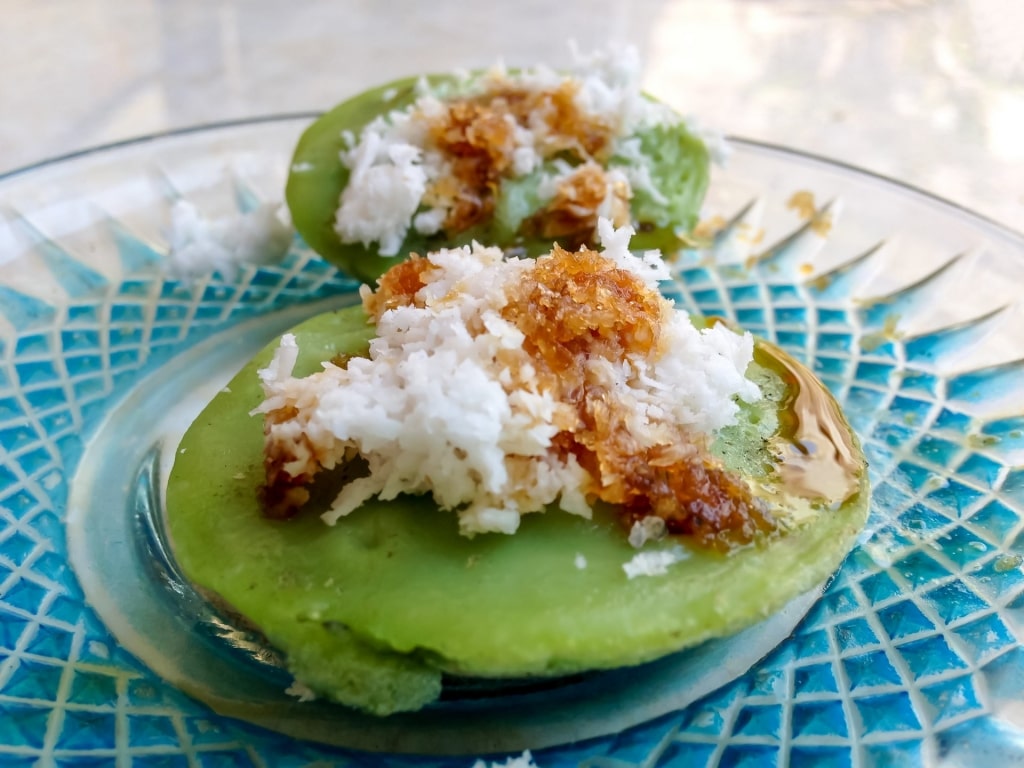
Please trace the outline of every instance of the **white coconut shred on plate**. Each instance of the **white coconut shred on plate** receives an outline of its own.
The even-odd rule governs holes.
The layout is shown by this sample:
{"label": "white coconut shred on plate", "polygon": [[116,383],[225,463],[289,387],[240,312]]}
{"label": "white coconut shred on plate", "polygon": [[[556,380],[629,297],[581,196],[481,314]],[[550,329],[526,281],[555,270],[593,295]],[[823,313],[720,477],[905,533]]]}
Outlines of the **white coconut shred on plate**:
{"label": "white coconut shred on plate", "polygon": [[[254,412],[264,414],[270,484],[303,485],[322,469],[331,469],[358,454],[368,463],[368,474],[346,483],[323,518],[331,525],[375,496],[386,501],[402,494],[430,494],[439,507],[457,511],[461,533],[516,532],[522,516],[554,505],[569,513],[589,517],[593,498],[604,498],[624,480],[611,471],[587,471],[564,445],[566,435],[584,441],[594,438],[583,426],[570,374],[546,369],[549,360],[537,351],[545,340],[523,330],[535,319],[530,312],[515,313],[531,286],[542,295],[551,288],[538,282],[545,271],[558,273],[582,263],[630,286],[653,305],[660,324],[657,339],[645,338],[642,327],[609,325],[610,345],[583,351],[571,368],[591,392],[601,392],[600,408],[607,413],[613,440],[628,440],[633,449],[683,461],[693,446],[679,440],[684,433],[694,445],[735,420],[739,400],[755,401],[761,393],[744,375],[753,353],[753,338],[720,325],[701,330],[657,292],[657,282],[669,275],[657,252],[636,256],[627,249],[632,230],[600,222],[604,251],[554,252],[541,260],[505,258],[499,249],[476,246],[439,251],[394,267],[416,277],[414,294],[389,293],[386,273],[376,294],[364,286],[363,303],[377,327],[367,357],[353,357],[343,367],[326,361],[321,371],[301,379],[291,376],[298,352],[295,336],[285,335],[270,364],[259,373],[266,399]],[[602,307],[599,300],[589,311],[616,319],[623,308]],[[628,346],[623,354],[609,354],[623,338]],[[561,318],[570,325],[579,319],[572,311]]]}
{"label": "white coconut shred on plate", "polygon": [[688,554],[681,546],[677,545],[668,549],[651,551],[639,552],[621,566],[629,580],[642,576],[657,576],[666,574],[670,566],[687,558]]}
{"label": "white coconut shred on plate", "polygon": [[[517,179],[540,171],[537,204],[542,208],[554,201],[562,212],[610,217],[618,224],[628,223],[628,201],[635,190],[644,190],[654,201],[668,202],[652,179],[650,161],[641,151],[638,131],[651,126],[678,123],[681,119],[672,109],[644,97],[640,89],[641,62],[635,47],[583,56],[574,51],[575,63],[566,74],[542,66],[511,72],[501,64],[480,75],[463,74],[436,84],[421,78],[415,103],[372,120],[357,136],[347,132],[340,160],[350,175],[336,211],[335,228],[342,242],[374,245],[382,256],[397,255],[410,229],[424,235],[462,230],[477,221],[487,204],[482,198],[497,179]],[[469,146],[482,157],[490,177],[480,186],[481,163],[476,163],[460,178],[460,156]],[[593,159],[606,160],[614,155],[624,160],[611,169]],[[576,159],[572,164],[557,159],[567,153]],[[451,139],[460,149],[452,152]]]}
{"label": "white coconut shred on plate", "polygon": [[257,266],[279,262],[287,254],[292,242],[293,232],[287,211],[281,203],[264,203],[249,211],[213,219],[204,217],[192,202],[177,199],[170,211],[169,248],[166,263],[169,272],[175,277],[186,278],[216,272],[231,280],[244,265]]}

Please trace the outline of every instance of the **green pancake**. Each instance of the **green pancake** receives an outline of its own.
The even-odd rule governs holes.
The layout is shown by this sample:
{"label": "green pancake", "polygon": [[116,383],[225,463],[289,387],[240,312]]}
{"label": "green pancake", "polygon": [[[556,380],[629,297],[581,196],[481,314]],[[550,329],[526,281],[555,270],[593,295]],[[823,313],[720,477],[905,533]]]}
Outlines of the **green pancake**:
{"label": "green pancake", "polygon": [[[518,533],[460,537],[455,513],[439,511],[428,498],[403,496],[392,502],[371,501],[330,528],[318,516],[332,496],[330,488],[291,521],[263,518],[256,494],[264,478],[262,418],[248,414],[263,398],[256,371],[267,364],[278,344],[275,340],[250,362],[196,419],[180,445],[167,490],[167,517],[175,557],[186,576],[255,624],[284,656],[293,675],[327,698],[377,714],[419,709],[439,696],[442,673],[489,678],[556,675],[637,664],[755,624],[836,570],[864,523],[869,502],[863,455],[833,400],[803,368],[770,346],[759,342],[749,374],[761,386],[764,398],[755,406],[743,405],[739,423],[722,431],[712,448],[790,523],[785,533],[725,555],[672,536],[645,546],[644,551],[682,546],[689,555],[662,575],[628,579],[621,566],[636,554],[613,510],[598,507],[591,521],[559,511],[524,516]],[[321,359],[364,354],[374,331],[360,306],[312,318],[294,329],[300,352],[296,377],[319,371]],[[829,423],[847,450],[845,490],[837,498],[815,498],[814,478],[828,475],[800,462],[800,419]],[[798,471],[784,482],[779,471],[789,455]],[[818,459],[828,460],[827,446],[819,446]],[[587,567],[576,567],[581,554]]]}
{"label": "green pancake", "polygon": [[[552,240],[521,236],[520,223],[538,209],[539,172],[502,182],[492,219],[449,238],[442,232],[426,237],[410,229],[397,256],[381,256],[374,247],[342,242],[333,226],[341,195],[351,174],[338,158],[345,146],[342,133],[349,131],[357,138],[364,127],[377,117],[408,107],[417,99],[417,78],[404,78],[362,93],[332,108],[308,127],[296,145],[286,187],[286,199],[295,228],[314,251],[357,278],[370,282],[412,252],[422,253],[469,243],[474,239],[506,249],[515,247],[533,256],[550,251]],[[678,251],[682,243],[679,235],[688,233],[695,224],[709,181],[709,155],[704,143],[681,122],[675,125],[651,127],[637,133],[642,154],[651,159],[651,179],[667,200],[661,203],[642,190],[635,190],[630,208],[637,233],[631,244],[636,250],[659,249],[667,255]],[[453,76],[435,75],[425,78],[434,88],[454,90],[458,81]],[[627,158],[612,155],[606,167],[629,165]]]}

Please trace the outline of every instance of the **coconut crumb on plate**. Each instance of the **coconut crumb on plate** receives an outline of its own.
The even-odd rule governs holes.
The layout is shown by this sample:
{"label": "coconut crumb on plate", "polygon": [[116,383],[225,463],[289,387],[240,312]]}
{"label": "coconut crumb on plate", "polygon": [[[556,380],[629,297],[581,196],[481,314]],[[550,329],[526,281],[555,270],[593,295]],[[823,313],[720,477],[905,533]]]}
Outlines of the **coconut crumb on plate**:
{"label": "coconut crumb on plate", "polygon": [[530,750],[526,750],[519,756],[512,756],[503,762],[495,761],[488,763],[481,759],[479,759],[473,764],[472,768],[540,768],[534,761]]}
{"label": "coconut crumb on plate", "polygon": [[279,262],[286,255],[292,242],[293,230],[287,219],[287,212],[281,203],[263,203],[252,211],[215,219],[204,218],[193,204],[185,200],[177,200],[171,208],[170,248],[166,261],[169,272],[176,277],[185,278],[216,272],[231,280],[245,264],[260,265]]}

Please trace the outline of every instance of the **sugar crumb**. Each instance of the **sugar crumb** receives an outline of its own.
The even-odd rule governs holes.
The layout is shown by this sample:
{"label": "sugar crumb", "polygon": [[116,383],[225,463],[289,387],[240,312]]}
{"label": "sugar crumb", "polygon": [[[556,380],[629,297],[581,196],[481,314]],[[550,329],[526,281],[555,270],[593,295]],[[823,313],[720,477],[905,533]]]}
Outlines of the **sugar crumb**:
{"label": "sugar crumb", "polygon": [[805,190],[800,190],[792,194],[786,203],[786,207],[791,210],[794,210],[800,218],[807,220],[813,219],[817,213],[817,208],[814,196],[812,192]]}

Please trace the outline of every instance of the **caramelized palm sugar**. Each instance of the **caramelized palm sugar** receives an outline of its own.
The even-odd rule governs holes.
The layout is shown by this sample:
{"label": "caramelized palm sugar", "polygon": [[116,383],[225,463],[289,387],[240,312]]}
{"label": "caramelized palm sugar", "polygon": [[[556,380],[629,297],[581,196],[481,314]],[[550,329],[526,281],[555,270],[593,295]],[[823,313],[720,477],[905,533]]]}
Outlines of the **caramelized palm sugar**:
{"label": "caramelized palm sugar", "polygon": [[766,511],[755,501],[745,483],[721,467],[708,453],[704,438],[676,428],[670,442],[647,446],[638,444],[623,413],[594,372],[593,360],[603,359],[615,364],[629,354],[646,355],[657,349],[662,325],[674,310],[668,302],[629,271],[618,268],[598,253],[584,249],[573,253],[556,247],[551,255],[539,258],[531,278],[502,313],[525,334],[524,348],[536,362],[541,378],[559,389],[559,399],[573,404],[579,417],[575,428],[561,433],[555,440],[559,450],[572,453],[595,481],[589,491],[602,501],[619,506],[627,524],[651,514],[663,519],[669,532],[691,535],[706,544],[741,544],[750,542],[759,531],[768,531],[774,526]]}
{"label": "caramelized palm sugar", "polygon": [[614,180],[596,163],[588,162],[578,168],[559,182],[552,200],[546,206],[524,223],[524,234],[551,241],[558,240],[571,251],[589,242],[596,228],[599,214],[604,213],[617,227],[628,223],[630,191],[626,180]]}
{"label": "caramelized palm sugar", "polygon": [[432,266],[430,262],[413,253],[410,258],[393,266],[378,279],[378,290],[372,293],[364,285],[363,294],[363,303],[367,312],[376,320],[387,310],[414,303],[416,294],[424,285],[421,274]]}

